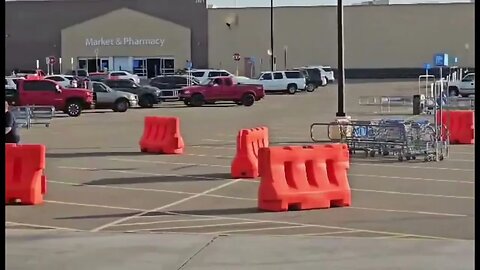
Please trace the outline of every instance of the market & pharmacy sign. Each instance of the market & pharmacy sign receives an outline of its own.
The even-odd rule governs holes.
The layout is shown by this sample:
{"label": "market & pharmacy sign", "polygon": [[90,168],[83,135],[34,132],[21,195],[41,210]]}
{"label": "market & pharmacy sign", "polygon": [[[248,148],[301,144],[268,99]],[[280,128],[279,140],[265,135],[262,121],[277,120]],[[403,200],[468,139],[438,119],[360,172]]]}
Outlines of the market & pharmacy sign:
{"label": "market & pharmacy sign", "polygon": [[153,38],[141,39],[129,37],[106,38],[102,37],[100,38],[85,38],[85,46],[88,47],[96,46],[94,47],[103,46],[158,46],[163,47],[166,39],[158,38]]}

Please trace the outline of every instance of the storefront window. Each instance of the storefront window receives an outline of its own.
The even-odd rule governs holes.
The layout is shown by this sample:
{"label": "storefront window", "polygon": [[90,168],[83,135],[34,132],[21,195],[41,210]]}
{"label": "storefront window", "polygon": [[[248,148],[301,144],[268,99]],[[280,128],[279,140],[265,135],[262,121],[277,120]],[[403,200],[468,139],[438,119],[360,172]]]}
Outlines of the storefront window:
{"label": "storefront window", "polygon": [[142,77],[146,76],[146,59],[142,58],[138,58],[133,60],[133,74],[135,74]]}

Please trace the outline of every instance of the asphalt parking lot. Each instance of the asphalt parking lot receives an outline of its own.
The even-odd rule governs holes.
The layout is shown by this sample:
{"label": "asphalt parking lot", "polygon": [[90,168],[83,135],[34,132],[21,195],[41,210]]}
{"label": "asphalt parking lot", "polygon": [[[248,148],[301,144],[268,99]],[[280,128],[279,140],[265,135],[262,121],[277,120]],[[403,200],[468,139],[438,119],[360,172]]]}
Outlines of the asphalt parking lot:
{"label": "asphalt parking lot", "polygon": [[[47,145],[47,163],[48,191],[45,204],[38,206],[7,206],[6,211],[7,228],[37,228],[99,232],[192,233],[218,235],[232,234],[317,236],[322,237],[414,238],[474,240],[474,146],[451,146],[450,157],[441,162],[425,163],[419,160],[400,163],[395,160],[383,161],[376,159],[356,158],[352,160],[349,175],[353,201],[351,207],[277,213],[267,213],[256,210],[258,180],[230,180],[230,164],[235,152],[235,139],[239,129],[260,126],[268,126],[272,144],[310,144],[309,127],[312,122],[328,122],[334,118],[336,110],[336,85],[331,85],[311,93],[299,93],[295,95],[268,95],[265,99],[248,108],[231,104],[222,104],[190,109],[178,103],[166,103],[154,109],[131,109],[125,113],[116,113],[107,110],[86,112],[78,118],[56,117],[49,128],[37,127],[20,132],[24,143],[38,143]],[[145,116],[178,116],[181,120],[181,131],[186,144],[185,154],[172,156],[141,154],[138,146]],[[364,95],[408,95],[416,93],[418,84],[414,82],[347,82],[347,114],[360,119],[379,118],[377,108],[357,106],[358,97]]]}

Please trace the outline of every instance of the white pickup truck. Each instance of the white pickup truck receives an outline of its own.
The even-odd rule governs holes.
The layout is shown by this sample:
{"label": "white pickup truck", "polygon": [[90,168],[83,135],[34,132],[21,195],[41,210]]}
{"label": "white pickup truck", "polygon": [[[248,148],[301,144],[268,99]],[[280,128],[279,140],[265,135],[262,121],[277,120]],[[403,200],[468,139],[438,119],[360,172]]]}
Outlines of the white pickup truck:
{"label": "white pickup truck", "polygon": [[459,95],[463,97],[467,97],[475,94],[475,73],[469,73],[463,77],[462,80],[458,81],[450,82],[448,85],[448,90],[449,96],[457,96]]}
{"label": "white pickup truck", "polygon": [[272,91],[285,91],[291,94],[295,94],[299,90],[304,90],[306,86],[306,79],[300,71],[291,70],[291,71],[262,72],[260,75],[258,80],[261,85],[262,83],[265,92]]}

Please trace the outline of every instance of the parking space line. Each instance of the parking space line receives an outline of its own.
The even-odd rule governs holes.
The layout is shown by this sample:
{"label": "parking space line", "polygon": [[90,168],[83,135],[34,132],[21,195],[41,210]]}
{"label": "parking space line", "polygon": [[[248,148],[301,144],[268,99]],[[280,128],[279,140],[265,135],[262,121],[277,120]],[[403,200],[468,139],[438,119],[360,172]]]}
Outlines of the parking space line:
{"label": "parking space line", "polygon": [[[184,226],[172,227],[158,228],[144,229],[128,230],[128,232],[151,231],[160,231],[167,230],[186,229],[203,228],[208,227],[212,227],[231,226],[236,225],[251,224],[266,223],[263,221],[245,221],[243,222],[239,222],[220,224],[216,224],[200,225]],[[210,234],[212,233],[207,233]]]}
{"label": "parking space line", "polygon": [[331,235],[349,233],[354,233],[363,232],[360,230],[342,230],[340,231],[329,232],[321,233],[315,233],[297,234],[292,234],[292,236],[318,236]]}
{"label": "parking space line", "polygon": [[125,222],[126,221],[139,216],[142,216],[149,213],[154,212],[160,211],[166,208],[168,208],[185,202],[196,198],[223,188],[238,182],[238,180],[234,180],[229,182],[228,182],[213,188],[207,190],[201,193],[196,194],[182,199],[162,206],[149,210],[119,219],[115,221],[108,223],[93,229],[92,232],[97,232],[104,229],[116,224]]}
{"label": "parking space line", "polygon": [[170,223],[181,222],[179,223],[186,222],[206,221],[221,220],[225,218],[216,217],[214,218],[201,218],[177,220],[169,220],[157,221],[149,222],[129,223],[122,223],[110,226],[111,227],[129,226],[148,225],[159,224]]}
{"label": "parking space line", "polygon": [[[169,190],[158,189],[142,188],[127,187],[113,186],[104,185],[80,184],[72,182],[66,182],[60,181],[48,180],[48,183],[66,185],[74,186],[78,187],[99,188],[111,189],[128,190],[135,191],[156,192],[160,192],[176,194],[194,195],[199,193],[181,191]],[[227,196],[212,194],[206,194],[202,196],[208,197],[223,198],[227,199],[242,200],[256,200],[252,198],[247,198]],[[230,180],[229,178],[224,180]]]}
{"label": "parking space line", "polygon": [[[352,206],[345,209],[352,209],[372,211],[394,212],[405,213],[417,214],[428,215],[447,216],[458,217],[468,217],[468,215],[447,213],[432,212],[422,211],[398,210],[394,209],[382,209],[376,208],[358,207]],[[91,185],[83,185],[81,186],[92,188],[98,188],[117,189],[137,191],[174,193],[190,195],[195,195],[199,193],[164,190],[151,189],[141,188],[119,187],[115,186]],[[257,198],[251,198],[241,197],[227,196],[212,194],[205,194],[204,197],[210,197],[230,199],[238,200],[251,201],[257,201]],[[49,183],[71,185],[78,185],[75,183],[52,181],[50,180]],[[79,204],[79,205],[96,207],[109,208],[100,205]],[[144,211],[144,209],[125,209],[128,210],[135,210]],[[62,203],[75,205],[75,203],[62,202]]]}
{"label": "parking space line", "polygon": [[104,205],[91,204],[77,203],[73,202],[69,202],[50,200],[44,200],[44,202],[55,204],[71,205],[78,206],[87,207],[100,208],[111,209],[120,210],[139,211],[145,211],[145,209],[132,208],[124,207],[120,207]]}
{"label": "parking space line", "polygon": [[350,161],[351,165],[355,165],[377,167],[382,167],[401,168],[416,169],[437,170],[442,170],[459,171],[472,172],[475,170],[473,169],[462,169],[458,168],[438,167],[431,167],[417,166],[403,165],[383,164],[378,164],[373,162],[369,163],[354,162]]}
{"label": "parking space line", "polygon": [[[108,170],[108,172],[115,172],[124,174],[143,175],[158,176],[162,176],[169,177],[167,176],[188,178],[206,180],[232,180],[229,178],[225,178],[211,177],[201,176],[185,175],[175,174],[167,173],[169,174],[156,173],[152,173],[136,172],[120,170]],[[99,168],[87,168],[68,166],[59,166],[56,168],[64,169],[83,170],[92,171],[90,170],[95,170],[99,171],[103,169]]]}
{"label": "parking space line", "polygon": [[230,168],[230,166],[225,165],[209,164],[197,163],[177,162],[172,162],[153,160],[147,160],[135,159],[115,158],[108,158],[108,160],[115,161],[131,162],[144,163],[160,164],[179,165],[191,165],[198,166],[213,167]]}
{"label": "parking space line", "polygon": [[[381,234],[399,235],[403,236],[407,234],[403,233],[393,232],[362,229],[353,228],[337,226],[332,226],[315,224],[299,223],[295,222],[277,221],[270,220],[254,219],[249,218],[229,217],[225,217],[225,219],[237,220],[242,221],[261,221],[267,223],[273,223],[291,225],[296,225],[309,226],[323,228],[335,229],[352,231],[361,232],[365,232]],[[419,237],[425,237],[433,239],[451,240],[464,241],[469,241],[469,240],[453,238],[448,238],[431,236],[423,235],[412,234],[408,234],[408,236]],[[213,215],[203,215],[185,214],[172,211],[166,211],[165,213],[181,215],[186,216],[199,216],[206,217],[206,216],[213,217],[217,217]]]}
{"label": "parking space line", "polygon": [[352,189],[354,188],[350,189],[353,191],[366,192],[383,193],[388,194],[393,194],[404,195],[415,196],[434,197],[444,198],[461,199],[469,199],[473,201],[474,197],[466,196],[461,196],[445,195],[433,194],[415,193],[411,193],[392,191],[381,190],[361,189]]}
{"label": "parking space line", "polygon": [[453,183],[470,184],[475,184],[474,180],[470,181],[452,180],[439,179],[423,178],[412,177],[392,176],[378,175],[358,174],[350,174],[349,172],[348,176],[361,177],[380,178],[396,180],[399,179],[405,180],[422,181],[443,182]]}
{"label": "parking space line", "polygon": [[262,231],[267,230],[289,229],[294,228],[300,228],[313,227],[311,226],[298,226],[289,225],[291,226],[272,227],[259,228],[245,229],[231,230],[227,230],[221,231],[211,232],[211,234],[226,234],[240,232]]}
{"label": "parking space line", "polygon": [[[16,226],[22,226],[36,228],[54,229],[58,230],[73,231],[83,231],[83,230],[71,228],[54,226],[40,225],[36,224],[24,223],[7,221],[4,223],[9,224]],[[10,228],[5,228],[8,229]]]}

